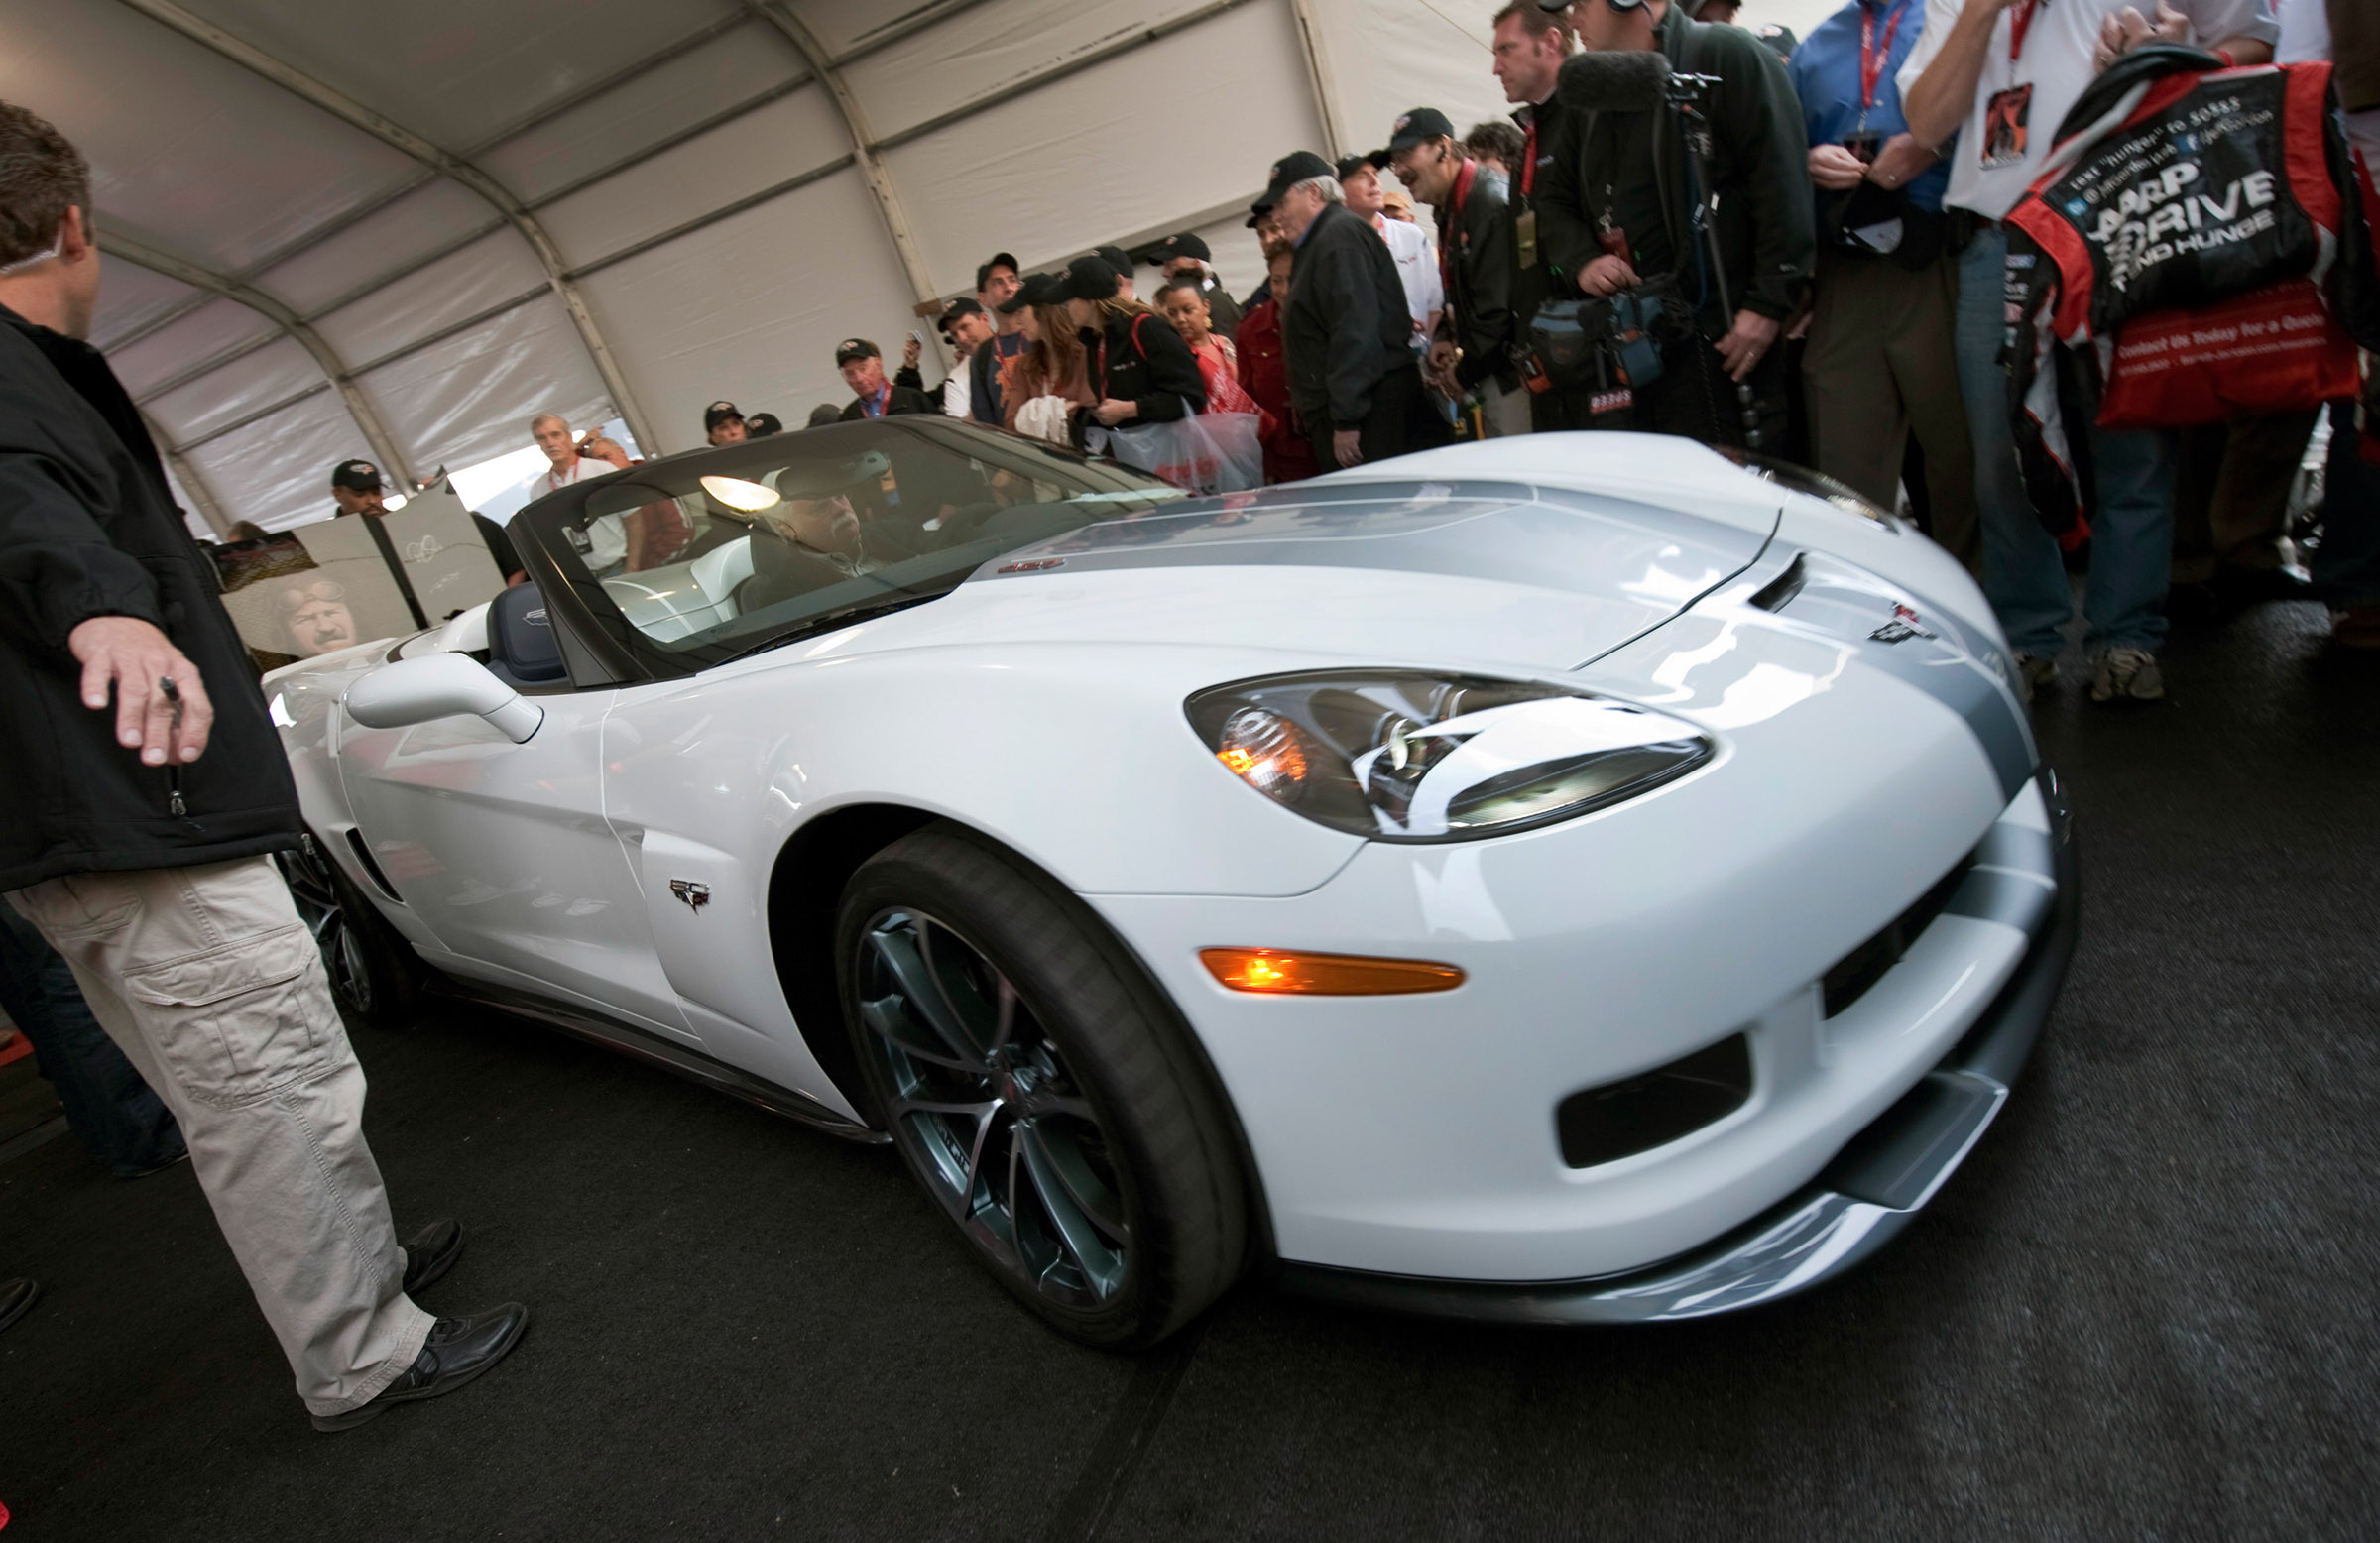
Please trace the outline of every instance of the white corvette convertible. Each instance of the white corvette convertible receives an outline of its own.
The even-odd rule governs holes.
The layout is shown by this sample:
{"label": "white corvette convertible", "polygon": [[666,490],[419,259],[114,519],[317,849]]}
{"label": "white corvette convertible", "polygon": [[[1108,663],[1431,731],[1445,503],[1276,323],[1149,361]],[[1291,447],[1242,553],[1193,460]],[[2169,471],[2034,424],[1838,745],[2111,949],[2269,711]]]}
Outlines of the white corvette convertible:
{"label": "white corvette convertible", "polygon": [[2037,1035],[2071,954],[2078,895],[2064,808],[2037,756],[1989,609],[1942,550],[1831,483],[1661,437],[1544,435],[1440,449],[1255,495],[1191,501],[1135,472],[941,418],[905,417],[802,432],[654,462],[544,499],[513,525],[534,581],[426,633],[306,662],[267,681],[314,839],[290,871],[351,1013],[396,1018],[428,982],[536,1014],[846,1136],[890,1142],[989,1269],[1060,1331],[1095,1345],[1144,1345],[1186,1322],[1248,1270],[1352,1301],[1517,1322],[1610,1322],[1699,1316],[1779,1298],[1852,1265],[1923,1207],[1992,1121]]}

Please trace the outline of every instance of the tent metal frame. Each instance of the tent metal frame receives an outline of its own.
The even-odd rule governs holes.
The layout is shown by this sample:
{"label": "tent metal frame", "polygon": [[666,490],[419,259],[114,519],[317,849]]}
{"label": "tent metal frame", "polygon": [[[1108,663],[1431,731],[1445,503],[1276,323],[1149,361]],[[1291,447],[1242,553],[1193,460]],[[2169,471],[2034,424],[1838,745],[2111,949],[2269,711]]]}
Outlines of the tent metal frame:
{"label": "tent metal frame", "polygon": [[[145,390],[144,403],[180,389],[287,335],[297,337],[322,368],[326,380],[171,449],[178,475],[196,502],[215,504],[184,467],[187,452],[332,386],[372,448],[394,472],[411,477],[409,464],[358,384],[359,378],[551,293],[556,294],[630,431],[652,450],[661,446],[578,287],[578,281],[845,170],[860,169],[922,315],[940,299],[884,155],[1255,1],[1214,0],[1019,77],[999,90],[879,138],[843,73],[851,64],[988,1],[945,0],[894,19],[834,57],[783,0],[741,0],[741,9],[707,22],[632,64],[548,102],[460,153],[450,153],[264,50],[168,0],[120,0],[124,4],[318,107],[422,166],[424,173],[347,210],[235,274],[221,274],[103,232],[102,247],[201,292],[109,340],[115,349],[152,335],[219,297],[258,311],[273,324]],[[570,266],[536,217],[538,211],[789,95],[813,80],[827,89],[851,141],[850,152],[610,253]],[[477,158],[619,88],[654,68],[747,26],[767,26],[796,54],[804,70],[534,199],[521,197],[477,164]],[[547,276],[546,284],[352,368],[344,365],[311,324],[412,276],[510,225],[528,242]],[[255,288],[254,281],[441,178],[461,184],[493,206],[499,218],[465,231],[301,314]],[[1327,66],[1307,0],[1285,0],[1297,39],[1326,154],[1342,148]],[[1222,217],[1237,204],[1171,222],[1171,230]],[[217,505],[203,511],[211,526],[223,517]]]}

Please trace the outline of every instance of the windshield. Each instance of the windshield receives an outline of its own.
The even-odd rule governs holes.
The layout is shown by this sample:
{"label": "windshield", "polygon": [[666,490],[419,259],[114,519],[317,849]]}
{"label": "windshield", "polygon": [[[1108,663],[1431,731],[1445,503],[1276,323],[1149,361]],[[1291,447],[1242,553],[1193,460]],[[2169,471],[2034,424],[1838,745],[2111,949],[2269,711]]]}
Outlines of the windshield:
{"label": "windshield", "polygon": [[717,660],[892,608],[940,597],[1000,554],[1102,521],[1127,518],[1185,496],[1145,473],[953,419],[914,415],[794,431],[629,468],[589,484],[585,495],[528,515],[536,523],[558,522],[563,542],[546,544],[574,579],[592,580],[627,621],[653,645],[697,663]]}

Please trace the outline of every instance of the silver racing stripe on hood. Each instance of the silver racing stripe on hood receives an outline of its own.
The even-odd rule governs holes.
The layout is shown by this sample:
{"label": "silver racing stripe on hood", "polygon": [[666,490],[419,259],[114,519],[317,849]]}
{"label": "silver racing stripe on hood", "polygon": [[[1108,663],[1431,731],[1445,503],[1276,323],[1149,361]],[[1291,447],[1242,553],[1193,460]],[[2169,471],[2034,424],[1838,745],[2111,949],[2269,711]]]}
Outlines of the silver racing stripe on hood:
{"label": "silver racing stripe on hood", "polygon": [[2005,798],[2013,799],[2036,772],[2039,758],[2025,710],[2013,691],[2002,651],[1947,610],[1848,563],[1814,552],[1778,551],[1745,579],[1746,584],[1780,573],[1799,557],[1803,581],[1799,589],[1774,607],[1774,614],[1855,645],[1862,664],[1908,683],[1949,708],[1964,722],[1986,756]]}
{"label": "silver racing stripe on hood", "polygon": [[1090,526],[1005,554],[968,582],[1022,582],[1041,572],[1258,565],[1386,570],[1492,581],[1579,594],[1636,611],[1645,627],[1674,616],[1755,560],[1768,535],[1627,499],[1518,484],[1452,481],[1282,488],[1207,499]]}

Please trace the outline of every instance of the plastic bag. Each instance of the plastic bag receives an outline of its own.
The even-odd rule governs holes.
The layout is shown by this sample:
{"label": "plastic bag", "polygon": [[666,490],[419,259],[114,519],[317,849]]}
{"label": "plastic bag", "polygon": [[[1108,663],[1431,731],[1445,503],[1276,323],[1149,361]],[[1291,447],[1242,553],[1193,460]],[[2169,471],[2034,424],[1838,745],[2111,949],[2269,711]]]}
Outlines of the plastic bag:
{"label": "plastic bag", "polygon": [[1252,491],[1264,486],[1257,415],[1241,413],[1213,413],[1188,416],[1179,420],[1106,429],[1107,450],[1117,461],[1148,472],[1173,485],[1201,494]]}

